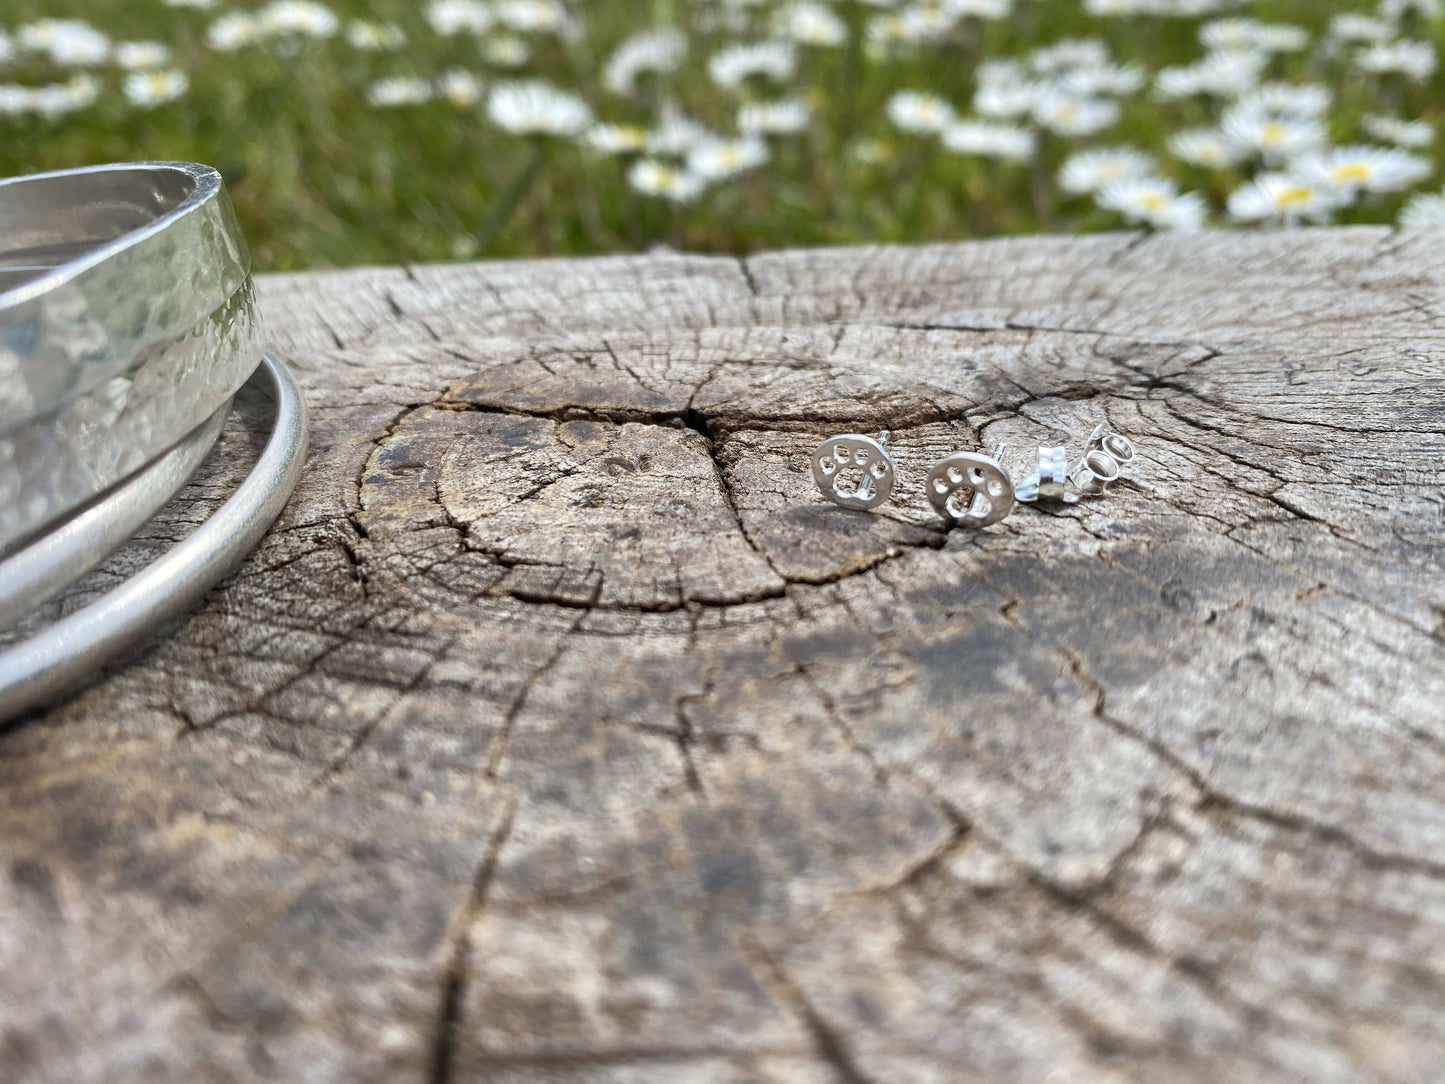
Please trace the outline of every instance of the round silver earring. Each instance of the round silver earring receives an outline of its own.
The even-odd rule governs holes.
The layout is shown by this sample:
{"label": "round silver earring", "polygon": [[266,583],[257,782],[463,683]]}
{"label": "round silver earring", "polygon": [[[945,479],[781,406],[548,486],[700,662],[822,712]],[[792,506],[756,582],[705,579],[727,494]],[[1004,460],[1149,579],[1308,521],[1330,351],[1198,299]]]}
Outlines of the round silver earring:
{"label": "round silver earring", "polygon": [[1120,477],[1121,471],[1119,464],[1111,455],[1099,448],[1087,452],[1071,471],[1069,480],[1081,494],[1088,496],[1096,496],[1105,492],[1108,487]]}
{"label": "round silver earring", "polygon": [[885,504],[892,492],[895,482],[895,467],[886,447],[891,434],[884,430],[876,439],[860,434],[844,434],[831,437],[821,443],[812,455],[812,471],[815,482],[824,496],[834,503],[849,509],[870,510]]}
{"label": "round silver earring", "polygon": [[1007,447],[1000,443],[989,456],[979,452],[955,452],[936,463],[929,473],[926,484],[928,497],[933,506],[949,523],[974,528],[987,527],[1004,519],[1013,509],[1015,502],[1015,489],[1010,476],[998,461]]}

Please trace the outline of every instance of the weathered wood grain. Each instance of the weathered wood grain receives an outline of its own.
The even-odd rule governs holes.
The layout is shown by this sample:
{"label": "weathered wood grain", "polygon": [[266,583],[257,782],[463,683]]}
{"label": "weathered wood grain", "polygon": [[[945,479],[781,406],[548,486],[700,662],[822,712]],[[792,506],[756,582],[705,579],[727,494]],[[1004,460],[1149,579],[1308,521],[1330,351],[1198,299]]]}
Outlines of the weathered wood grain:
{"label": "weathered wood grain", "polygon": [[[293,358],[315,413],[313,462],[285,516],[250,560],[193,614],[77,697],[0,733],[0,1078],[19,1081],[777,1081],[1428,1080],[1445,1067],[1445,236],[1344,229],[1280,234],[1035,239],[934,247],[387,269],[272,277],[259,284],[277,344]],[[987,533],[942,530],[920,487],[928,463],[949,450],[1011,442],[1017,468],[1037,443],[1081,437],[1105,418],[1141,447],[1131,481],[1104,500],[1064,510],[1023,509]],[[824,435],[892,429],[901,488],[880,515],[843,512],[816,498],[806,454]],[[181,503],[63,605],[71,606],[213,507],[255,446],[263,414],[252,407]]]}

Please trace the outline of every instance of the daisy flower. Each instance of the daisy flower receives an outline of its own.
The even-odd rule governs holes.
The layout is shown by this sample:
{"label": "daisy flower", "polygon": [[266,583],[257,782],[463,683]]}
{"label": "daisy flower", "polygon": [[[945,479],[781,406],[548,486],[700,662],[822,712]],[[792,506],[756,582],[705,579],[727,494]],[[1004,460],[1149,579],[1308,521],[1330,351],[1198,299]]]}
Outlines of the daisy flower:
{"label": "daisy flower", "polygon": [[1118,104],[1108,99],[1079,97],[1062,91],[1050,90],[1041,95],[1032,112],[1033,119],[1043,127],[1060,135],[1071,136],[1092,134],[1115,123],[1121,113]]}
{"label": "daisy flower", "polygon": [[937,133],[955,119],[952,105],[942,98],[931,94],[909,91],[896,92],[889,100],[886,109],[888,117],[895,126],[904,131],[919,133]]}
{"label": "daisy flower", "polygon": [[510,29],[526,33],[556,33],[567,28],[568,20],[566,12],[556,0],[497,0],[494,10],[499,21]]}
{"label": "daisy flower", "polygon": [[768,146],[763,140],[755,136],[746,136],[738,139],[709,139],[694,146],[687,154],[687,172],[708,182],[726,179],[764,164],[771,158]]}
{"label": "daisy flower", "polygon": [[1433,168],[1428,160],[1400,149],[1360,145],[1335,148],[1323,154],[1310,156],[1296,161],[1291,168],[1293,172],[1316,183],[1347,191],[1391,192],[1408,188],[1429,176]]}
{"label": "daisy flower", "polygon": [[645,128],[633,125],[618,125],[602,123],[595,125],[585,133],[583,140],[586,145],[602,154],[615,155],[640,153],[647,148],[648,134]]}
{"label": "daisy flower", "polygon": [[495,124],[507,131],[523,135],[574,136],[592,123],[592,110],[583,100],[542,81],[526,81],[501,84],[494,88],[487,99],[488,114]]}
{"label": "daisy flower", "polygon": [[320,38],[330,37],[335,34],[339,26],[339,19],[329,8],[312,0],[275,0],[258,14],[263,33],[273,35],[296,34]]}
{"label": "daisy flower", "polygon": [[233,51],[258,42],[262,36],[262,29],[259,20],[252,14],[240,12],[224,14],[207,28],[207,44],[214,50],[226,52]]}
{"label": "daisy flower", "polygon": [[482,57],[495,68],[513,69],[524,65],[531,59],[531,48],[525,40],[513,34],[504,34],[486,38],[482,46]]}
{"label": "daisy flower", "polygon": [[52,61],[62,66],[86,66],[103,63],[110,56],[110,41],[106,35],[83,21],[66,19],[44,19],[21,26],[16,33],[16,41],[23,49],[47,54]]}
{"label": "daisy flower", "polygon": [[1377,139],[1404,147],[1419,148],[1427,146],[1434,141],[1435,133],[1433,126],[1426,122],[1418,120],[1411,120],[1376,114],[1367,114],[1362,119],[1362,126],[1367,134]]}
{"label": "daisy flower", "polygon": [[1203,94],[1224,97],[1235,97],[1253,88],[1258,84],[1268,60],[1265,54],[1253,51],[1212,52],[1190,66],[1172,67],[1161,69],[1155,79],[1156,96],[1167,100]]}
{"label": "daisy flower", "polygon": [[687,52],[687,38],[679,31],[668,26],[639,33],[629,38],[620,45],[608,61],[603,72],[603,84],[613,93],[623,95],[631,93],[638,78],[649,73],[660,74],[674,71],[682,64]]}
{"label": "daisy flower", "polygon": [[1085,97],[1101,94],[1119,95],[1130,94],[1140,89],[1147,80],[1147,75],[1143,68],[1133,65],[1119,65],[1108,64],[1076,68],[1059,76],[1057,85],[1068,92]]}
{"label": "daisy flower", "polygon": [[948,125],[941,134],[943,147],[955,153],[1020,161],[1026,160],[1034,154],[1035,138],[1033,133],[1017,126],[980,121],[958,121]]}
{"label": "daisy flower", "polygon": [[1157,229],[1191,232],[1201,229],[1204,223],[1206,206],[1203,197],[1197,192],[1179,194],[1173,181],[1155,177],[1139,177],[1109,183],[1096,195],[1096,202],[1101,207],[1119,212],[1130,223],[1145,223]]}
{"label": "daisy flower", "polygon": [[1410,229],[1445,227],[1445,193],[1420,193],[1412,196],[1401,211],[1398,222],[1400,227]]}
{"label": "daisy flower", "polygon": [[1377,44],[1357,52],[1355,59],[1356,65],[1363,70],[1383,74],[1401,74],[1413,81],[1422,82],[1433,74],[1437,65],[1437,58],[1433,44],[1423,41],[1401,40],[1394,42]]}
{"label": "daisy flower", "polygon": [[819,47],[835,47],[842,44],[847,38],[847,27],[843,20],[824,4],[815,2],[802,2],[794,4],[780,12],[775,22],[776,32],[803,45]]}
{"label": "daisy flower", "polygon": [[1316,118],[1289,117],[1271,113],[1255,108],[1233,107],[1223,116],[1222,127],[1227,138],[1241,147],[1258,152],[1269,159],[1282,159],[1294,157],[1317,149],[1327,142],[1325,126]]}
{"label": "daisy flower", "polygon": [[1331,103],[1331,94],[1328,88],[1319,84],[1292,84],[1281,82],[1270,82],[1239,98],[1235,104],[1240,108],[1298,117],[1317,117],[1325,114]]}
{"label": "daisy flower", "polygon": [[738,127],[743,133],[782,134],[801,132],[807,128],[811,115],[811,109],[802,98],[790,98],[776,101],[745,104],[738,112]]}
{"label": "daisy flower", "polygon": [[1268,53],[1300,51],[1308,45],[1309,33],[1305,28],[1287,24],[1267,24],[1251,18],[1229,18],[1216,20],[1203,26],[1199,33],[1199,40],[1207,49],[1260,51]]}
{"label": "daisy flower", "polygon": [[113,53],[115,62],[122,68],[128,70],[157,69],[168,63],[170,55],[169,47],[159,42],[149,41],[121,42],[115,45]]}
{"label": "daisy flower", "polygon": [[752,44],[739,44],[727,47],[712,56],[708,63],[708,73],[715,84],[727,88],[736,88],[751,76],[767,76],[778,82],[785,82],[793,76],[796,66],[796,53],[792,43],[775,41]]}
{"label": "daisy flower", "polygon": [[1064,162],[1059,175],[1060,187],[1066,192],[1074,194],[1093,193],[1117,182],[1141,179],[1149,175],[1155,166],[1154,160],[1147,154],[1133,147],[1117,146],[1092,149],[1073,154]]}
{"label": "daisy flower", "polygon": [[698,176],[656,160],[643,159],[634,163],[628,170],[627,179],[630,186],[641,194],[662,198],[680,204],[692,202],[705,190],[706,182]]}
{"label": "daisy flower", "polygon": [[480,34],[489,29],[496,20],[491,8],[480,0],[431,0],[426,9],[426,20],[438,34],[449,36],[465,33]]}
{"label": "daisy flower", "polygon": [[1228,212],[1237,219],[1252,221],[1275,221],[1294,226],[1301,218],[1326,222],[1334,210],[1343,205],[1345,199],[1339,191],[1297,176],[1275,172],[1258,174],[1251,182],[1231,193],[1228,199]]}
{"label": "daisy flower", "polygon": [[1223,169],[1233,167],[1249,157],[1250,149],[1236,142],[1217,129],[1201,128],[1181,131],[1168,138],[1167,147],[1174,156],[1190,164],[1212,169]]}
{"label": "daisy flower", "polygon": [[482,98],[485,89],[483,80],[475,73],[462,69],[451,69],[443,74],[437,81],[436,88],[438,95],[450,103],[454,108],[463,109],[473,106]]}
{"label": "daisy flower", "polygon": [[1029,67],[1039,74],[1054,74],[1081,67],[1102,67],[1111,63],[1107,45],[1100,39],[1069,39],[1035,50],[1028,58]]}
{"label": "daisy flower", "polygon": [[148,108],[172,101],[184,95],[190,85],[184,72],[169,70],[165,71],[133,72],[126,77],[123,87],[124,95],[132,105]]}
{"label": "daisy flower", "polygon": [[375,51],[396,49],[405,45],[405,35],[401,28],[393,24],[380,24],[353,19],[348,25],[346,31],[346,40],[353,48],[363,51]]}
{"label": "daisy flower", "polygon": [[366,95],[368,103],[376,107],[392,107],[422,104],[433,98],[433,87],[427,80],[407,77],[391,77],[373,82],[368,88]]}
{"label": "daisy flower", "polygon": [[1379,43],[1388,41],[1395,36],[1395,26],[1388,20],[1359,13],[1343,13],[1333,17],[1330,22],[1328,33],[1330,38],[1340,43]]}

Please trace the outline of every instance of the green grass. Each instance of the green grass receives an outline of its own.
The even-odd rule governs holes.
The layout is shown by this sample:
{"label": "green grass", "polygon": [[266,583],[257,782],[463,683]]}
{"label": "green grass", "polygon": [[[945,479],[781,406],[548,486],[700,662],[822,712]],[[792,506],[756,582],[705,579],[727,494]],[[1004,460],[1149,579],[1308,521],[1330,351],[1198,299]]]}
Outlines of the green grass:
{"label": "green grass", "polygon": [[[437,37],[411,0],[332,0],[338,15],[397,22],[408,32],[408,46],[398,53],[360,54],[340,39],[306,42],[291,56],[261,46],[221,55],[204,46],[204,27],[219,13],[169,9],[156,0],[10,0],[1,27],[43,17],[82,17],[115,38],[167,41],[192,84],[185,99],[151,110],[134,108],[119,93],[119,74],[103,69],[107,92],[97,106],[58,120],[0,117],[0,173],[15,174],[117,160],[188,159],[214,164],[226,176],[259,269],[632,250],[659,243],[697,250],[741,252],[787,245],[953,239],[1044,230],[1071,231],[1118,227],[1120,220],[1082,200],[1060,200],[1051,179],[1065,154],[1089,144],[1128,142],[1159,152],[1168,133],[1213,119],[1204,103],[1158,104],[1144,92],[1127,101],[1120,125],[1088,140],[1045,139],[1038,162],[1028,167],[960,157],[890,128],[882,106],[898,88],[932,89],[967,109],[975,65],[983,56],[1016,56],[1059,38],[1086,35],[1108,40],[1117,59],[1156,68],[1197,59],[1196,20],[1089,18],[1076,0],[1020,0],[1014,19],[966,27],[952,43],[883,61],[866,60],[857,49],[807,50],[793,88],[819,106],[808,132],[778,140],[776,161],[680,210],[630,192],[621,163],[558,141],[549,142],[543,167],[483,252],[476,242],[502,191],[526,164],[528,145],[490,125],[481,106],[459,111],[442,102],[384,111],[365,104],[365,86],[384,75],[435,75],[455,65],[492,77],[471,39]],[[646,108],[606,95],[598,86],[599,65],[618,41],[655,20],[688,27],[692,7],[684,0],[581,0],[586,32],[576,41],[539,40],[533,62],[516,74],[543,77],[586,97],[606,120],[648,122]],[[1329,122],[1338,141],[1358,139],[1358,117],[1367,110],[1395,110],[1439,124],[1445,79],[1418,86],[1361,78],[1314,55],[1277,61],[1275,77],[1327,82],[1338,95]],[[690,61],[664,89],[704,122],[730,129],[738,99],[707,82],[705,58],[731,37],[694,33]],[[1333,13],[1365,9],[1363,4],[1278,0],[1247,5],[1240,13],[1321,29]],[[1205,190],[1217,206],[1240,177],[1191,171],[1173,162],[1167,169],[1184,187]],[[1343,220],[1389,222],[1401,200],[1396,196],[1363,203]],[[28,62],[0,78],[36,83],[65,73]],[[866,164],[850,151],[860,139],[878,139],[888,151],[883,161]],[[836,4],[856,35],[867,9],[847,1]],[[1416,35],[1445,40],[1437,26],[1416,29]]]}

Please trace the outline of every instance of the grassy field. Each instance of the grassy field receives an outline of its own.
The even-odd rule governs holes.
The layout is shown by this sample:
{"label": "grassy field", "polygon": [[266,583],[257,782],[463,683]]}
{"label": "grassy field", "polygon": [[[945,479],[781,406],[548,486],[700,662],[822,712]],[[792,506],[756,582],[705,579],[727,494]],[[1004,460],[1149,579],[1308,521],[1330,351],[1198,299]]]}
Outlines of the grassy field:
{"label": "grassy field", "polygon": [[[20,111],[0,118],[0,173],[13,174],[115,160],[192,159],[216,165],[227,179],[261,270],[484,256],[567,254],[636,249],[659,243],[691,249],[734,252],[801,244],[950,239],[1023,232],[1118,228],[1126,219],[1097,200],[1063,191],[1057,175],[1067,156],[1089,147],[1130,145],[1156,157],[1155,174],[1203,197],[1208,224],[1229,225],[1228,196],[1261,170],[1283,168],[1257,156],[1224,169],[1192,166],[1166,151],[1171,134],[1215,124],[1231,100],[1218,92],[1161,100],[1152,87],[1160,68],[1190,64],[1204,55],[1198,30],[1221,13],[1306,28],[1309,46],[1262,56],[1261,79],[1321,84],[1330,96],[1321,121],[1330,145],[1359,144],[1366,113],[1426,122],[1431,141],[1409,152],[1429,165],[1408,187],[1427,192],[1440,186],[1434,138],[1445,110],[1445,81],[1438,70],[1421,78],[1363,70],[1327,29],[1335,14],[1373,10],[1361,4],[1298,0],[1237,4],[1208,18],[1089,15],[1078,0],[1017,0],[1008,18],[962,17],[935,41],[872,47],[865,28],[889,9],[852,0],[827,4],[847,29],[843,43],[798,47],[796,71],[781,82],[755,78],[739,89],[721,87],[709,76],[707,59],[731,43],[771,37],[780,4],[732,8],[718,0],[576,0],[572,31],[441,35],[427,23],[424,4],[394,0],[330,0],[342,27],[325,39],[295,33],[229,52],[209,47],[206,29],[236,3],[201,11],[166,7],[161,0],[8,0],[0,27],[12,33],[34,18],[82,18],[114,40],[155,40],[171,48],[165,67],[185,72],[190,88],[177,99],[145,108],[125,98],[123,73],[110,63],[91,67],[103,87],[95,103],[53,118]],[[473,71],[487,88],[510,79],[541,79],[583,98],[603,121],[653,127],[666,100],[718,133],[735,132],[738,104],[745,98],[801,100],[812,112],[801,132],[765,137],[769,162],[714,184],[689,203],[643,195],[627,183],[630,157],[598,153],[579,139],[510,134],[488,117],[487,99],[384,107],[368,104],[368,87],[389,76],[436,78],[451,70]],[[1037,137],[1037,149],[1023,161],[949,151],[933,135],[905,131],[889,117],[888,102],[900,89],[936,93],[968,115],[982,60],[1025,57],[1043,45],[1076,37],[1104,41],[1115,64],[1139,66],[1148,82],[1136,91],[1117,93],[1118,119],[1088,135],[1065,135],[1016,119]],[[601,77],[608,59],[627,36],[657,24],[680,27],[689,45],[682,66],[623,96],[606,90]],[[1393,222],[1409,192],[1364,190],[1320,219]],[[71,78],[76,69],[19,48],[0,80],[32,86]],[[396,24],[406,41],[397,48],[364,51],[347,42],[346,27],[353,18]],[[1440,46],[1445,33],[1427,8],[1396,15],[1397,36]],[[531,57],[513,68],[487,58],[501,37],[521,40]]]}

